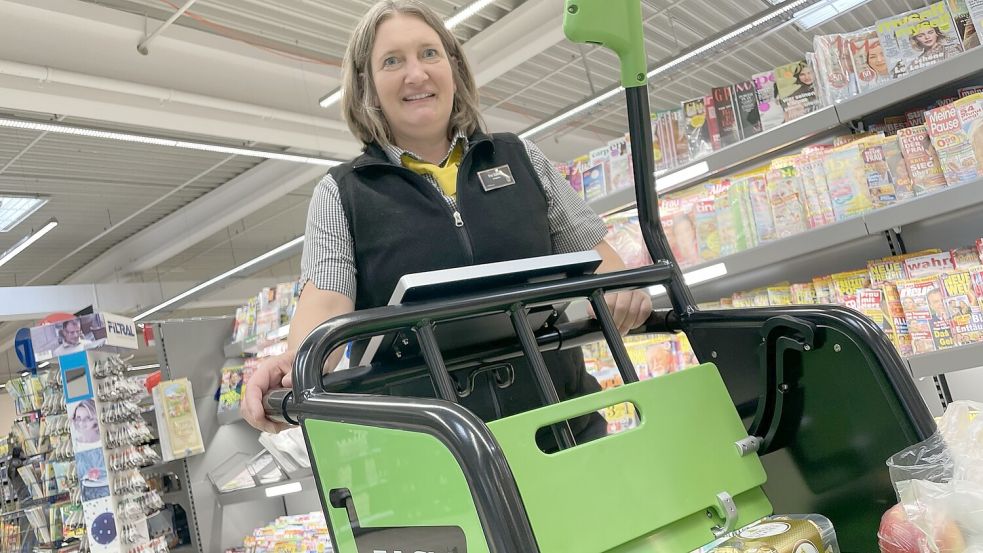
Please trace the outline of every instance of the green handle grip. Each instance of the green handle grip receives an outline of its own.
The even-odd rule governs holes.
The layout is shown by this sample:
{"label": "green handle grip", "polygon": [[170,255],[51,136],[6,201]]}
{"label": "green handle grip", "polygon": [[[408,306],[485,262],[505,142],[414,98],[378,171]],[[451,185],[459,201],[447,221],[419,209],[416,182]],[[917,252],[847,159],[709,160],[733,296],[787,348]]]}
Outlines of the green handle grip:
{"label": "green handle grip", "polygon": [[597,44],[611,49],[619,58],[621,65],[621,84],[626,88],[642,86],[647,83],[647,61],[644,47],[640,0],[565,0],[565,9],[563,29],[566,36],[571,42]]}

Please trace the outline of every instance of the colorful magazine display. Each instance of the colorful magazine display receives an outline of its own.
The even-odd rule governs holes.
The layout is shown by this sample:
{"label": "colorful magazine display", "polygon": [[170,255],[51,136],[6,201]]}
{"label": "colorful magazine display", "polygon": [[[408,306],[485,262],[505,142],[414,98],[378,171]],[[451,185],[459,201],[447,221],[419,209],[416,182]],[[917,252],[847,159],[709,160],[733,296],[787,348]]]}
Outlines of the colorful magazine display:
{"label": "colorful magazine display", "polygon": [[813,68],[804,60],[791,63],[775,68],[774,72],[779,102],[782,107],[785,123],[816,110],[819,106],[819,98],[816,91],[815,74]]}
{"label": "colorful magazine display", "polygon": [[926,127],[922,125],[918,125],[899,130],[897,136],[899,145],[907,167],[913,190],[916,195],[934,191],[946,187],[946,181],[940,163],[938,155],[932,143]]}
{"label": "colorful magazine display", "polygon": [[741,138],[745,139],[760,133],[762,129],[761,117],[758,110],[758,98],[754,82],[750,81],[742,81],[733,85],[733,94],[736,108],[737,118]]}
{"label": "colorful magazine display", "polygon": [[983,175],[982,160],[977,157],[977,150],[980,150],[979,155],[983,158],[983,94],[975,94],[960,99],[950,104],[930,110],[925,113],[927,130],[939,159],[940,165],[947,184],[951,186],[972,182]]}
{"label": "colorful magazine display", "polygon": [[631,188],[634,184],[630,156],[630,147],[627,137],[621,137],[608,143],[609,157],[610,177],[608,180],[608,192],[627,188]]}
{"label": "colorful magazine display", "polygon": [[755,86],[758,102],[758,108],[762,130],[768,130],[778,126],[785,122],[785,118],[781,103],[779,102],[777,85],[775,72],[773,70],[756,74],[751,78]]}
{"label": "colorful magazine display", "polygon": [[823,104],[832,105],[843,101],[858,93],[851,58],[850,46],[847,39],[844,35],[834,34],[836,35],[815,35],[813,44],[816,57],[818,72],[822,77]]}
{"label": "colorful magazine display", "polygon": [[857,87],[859,93],[863,94],[875,89],[891,79],[888,61],[876,29],[872,27],[844,35],[850,54],[850,58]]}
{"label": "colorful magazine display", "polygon": [[714,151],[706,105],[705,100],[703,96],[682,102],[682,107],[684,118],[684,133],[687,138],[687,146],[690,159],[694,160],[710,154]]}
{"label": "colorful magazine display", "polygon": [[739,124],[737,106],[731,86],[712,88],[711,93],[719,133],[720,147],[726,147],[735,144],[741,140],[741,136]]}

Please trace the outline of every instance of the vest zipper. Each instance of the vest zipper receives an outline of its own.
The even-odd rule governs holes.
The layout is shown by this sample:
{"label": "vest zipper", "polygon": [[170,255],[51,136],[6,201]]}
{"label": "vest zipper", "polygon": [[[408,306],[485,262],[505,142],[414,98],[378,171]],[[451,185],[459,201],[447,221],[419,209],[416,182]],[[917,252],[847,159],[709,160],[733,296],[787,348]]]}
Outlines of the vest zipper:
{"label": "vest zipper", "polygon": [[460,228],[464,226],[464,223],[462,218],[459,212],[454,210],[453,215],[455,222],[455,226]]}

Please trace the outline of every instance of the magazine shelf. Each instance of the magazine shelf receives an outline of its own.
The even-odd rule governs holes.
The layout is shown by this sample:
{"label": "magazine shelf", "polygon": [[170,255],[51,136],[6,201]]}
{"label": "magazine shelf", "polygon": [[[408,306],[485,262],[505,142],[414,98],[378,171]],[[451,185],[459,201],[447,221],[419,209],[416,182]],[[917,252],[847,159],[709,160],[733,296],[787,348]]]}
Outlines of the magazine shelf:
{"label": "magazine shelf", "polygon": [[[977,48],[899,80],[893,81],[869,93],[855,96],[834,106],[829,106],[693,161],[655,175],[660,194],[716,178],[741,167],[768,160],[779,150],[800,145],[807,140],[817,138],[827,131],[843,127],[866,116],[884,111],[887,107],[917,98],[943,86],[983,72],[983,49]],[[634,189],[626,188],[588,202],[598,214],[606,214],[634,207]],[[670,185],[660,186],[660,179],[663,183],[669,180]]]}
{"label": "magazine shelf", "polygon": [[983,367],[983,343],[975,343],[912,356],[905,360],[908,365],[913,377],[918,378],[930,377],[942,374]]}

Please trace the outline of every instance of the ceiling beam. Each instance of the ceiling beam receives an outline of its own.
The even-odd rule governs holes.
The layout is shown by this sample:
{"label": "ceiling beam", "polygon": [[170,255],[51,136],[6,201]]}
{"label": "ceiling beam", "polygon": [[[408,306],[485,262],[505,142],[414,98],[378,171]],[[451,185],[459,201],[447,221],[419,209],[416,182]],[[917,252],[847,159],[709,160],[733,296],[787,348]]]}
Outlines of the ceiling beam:
{"label": "ceiling beam", "polygon": [[467,41],[463,46],[469,62],[475,72],[475,78],[479,87],[492,81],[533,57],[565,39],[562,29],[564,0],[540,0],[538,1],[527,1]]}

